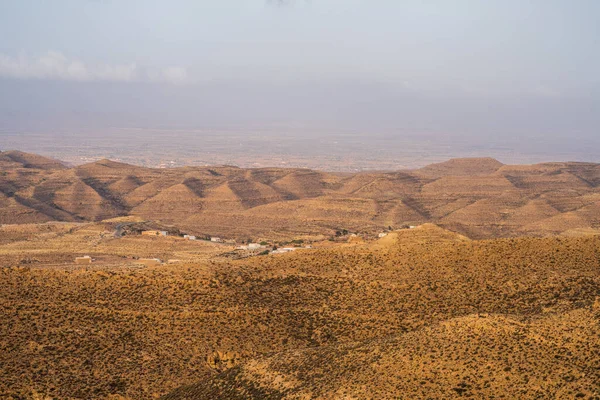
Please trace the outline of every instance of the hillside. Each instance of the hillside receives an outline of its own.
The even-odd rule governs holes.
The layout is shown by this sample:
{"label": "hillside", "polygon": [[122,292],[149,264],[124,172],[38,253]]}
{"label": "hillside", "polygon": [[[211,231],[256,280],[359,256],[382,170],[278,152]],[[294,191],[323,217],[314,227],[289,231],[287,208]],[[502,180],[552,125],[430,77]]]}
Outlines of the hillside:
{"label": "hillside", "polygon": [[38,156],[15,152],[0,153],[0,223],[29,223],[53,221],[75,222],[94,221],[130,215],[174,225],[194,234],[241,238],[254,237],[286,237],[294,235],[331,235],[337,230],[376,232],[389,227],[395,228],[431,222],[473,238],[558,234],[579,229],[592,230],[600,229],[600,165],[589,163],[552,163],[516,166],[504,165],[493,159],[457,159],[412,171],[346,174],[337,174],[300,169],[265,168],[261,169],[242,169],[228,166],[152,169],[104,160],[72,168]]}
{"label": "hillside", "polygon": [[[150,399],[166,395],[165,399],[254,398],[451,398],[459,396],[522,398],[594,398],[598,396],[600,332],[600,236],[584,234],[566,237],[473,240],[431,224],[389,233],[385,238],[361,244],[338,244],[277,255],[260,256],[234,261],[224,258],[225,246],[179,239],[134,236],[117,239],[112,233],[116,223],[140,223],[131,218],[92,223],[11,225],[2,227],[0,255],[7,267],[0,269],[0,398],[112,399]],[[134,266],[131,256],[181,257],[179,264],[144,267]],[[90,266],[74,266],[72,256],[90,253],[99,260]]]}
{"label": "hillside", "polygon": [[559,316],[553,315],[528,320],[498,315],[480,314],[457,318],[413,332],[378,340],[291,351],[251,360],[198,384],[181,388],[163,397],[163,400],[245,399],[375,398],[457,398],[464,397],[487,398],[595,398],[598,392],[598,357],[589,357],[597,350],[598,340],[597,325],[600,311],[576,310]]}
{"label": "hillside", "polygon": [[495,172],[504,165],[500,162],[492,158],[461,158],[459,159],[453,159],[445,162],[432,164],[414,171],[416,174],[420,176],[436,179],[446,176],[468,176],[489,175]]}
{"label": "hillside", "polygon": [[64,164],[57,160],[29,153],[18,151],[6,151],[4,152],[0,151],[0,166],[3,169],[22,168],[46,170],[62,170],[67,168]]}

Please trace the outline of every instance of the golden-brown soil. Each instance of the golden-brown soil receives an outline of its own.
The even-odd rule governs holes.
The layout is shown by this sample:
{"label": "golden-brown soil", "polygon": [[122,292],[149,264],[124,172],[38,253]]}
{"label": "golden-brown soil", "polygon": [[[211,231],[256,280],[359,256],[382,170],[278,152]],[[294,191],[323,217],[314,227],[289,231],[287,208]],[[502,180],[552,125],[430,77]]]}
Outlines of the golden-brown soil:
{"label": "golden-brown soil", "polygon": [[[393,232],[380,240],[359,244],[332,244],[328,247],[231,261],[220,256],[226,248],[208,243],[187,242],[176,238],[113,237],[110,223],[49,224],[2,227],[0,285],[0,398],[98,399],[103,398],[149,399],[166,395],[165,399],[264,398],[452,398],[462,396],[481,398],[598,398],[600,371],[600,237],[585,232],[563,237],[472,240],[432,225]],[[187,258],[180,264],[141,268],[122,256],[154,256]],[[89,266],[74,266],[71,257],[88,253],[100,259]],[[40,260],[23,264],[20,253]]]}

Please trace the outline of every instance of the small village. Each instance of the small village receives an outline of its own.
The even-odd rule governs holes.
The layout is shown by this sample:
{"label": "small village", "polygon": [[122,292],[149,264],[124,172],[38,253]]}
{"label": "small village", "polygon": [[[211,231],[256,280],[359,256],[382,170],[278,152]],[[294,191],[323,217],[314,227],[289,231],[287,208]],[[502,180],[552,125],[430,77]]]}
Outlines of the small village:
{"label": "small village", "polygon": [[[294,239],[290,241],[279,242],[263,240],[254,243],[249,239],[239,244],[235,239],[226,239],[215,236],[199,236],[159,229],[133,231],[136,236],[158,238],[173,238],[193,242],[207,242],[222,246],[228,250],[221,254],[228,259],[239,259],[258,256],[284,254],[300,250],[308,250],[313,249],[313,241],[302,239]],[[390,227],[376,234],[370,233],[353,233],[345,229],[336,230],[334,235],[322,242],[357,244],[383,238],[394,229]],[[154,257],[148,258],[134,258],[134,265],[146,267],[154,267],[166,264],[177,264],[185,261],[178,259],[170,259],[164,260]],[[90,255],[76,256],[74,261],[76,265],[88,265],[97,261]],[[415,229],[415,225],[403,225],[398,229]],[[117,232],[122,228],[118,227],[114,237],[120,238],[126,234]]]}

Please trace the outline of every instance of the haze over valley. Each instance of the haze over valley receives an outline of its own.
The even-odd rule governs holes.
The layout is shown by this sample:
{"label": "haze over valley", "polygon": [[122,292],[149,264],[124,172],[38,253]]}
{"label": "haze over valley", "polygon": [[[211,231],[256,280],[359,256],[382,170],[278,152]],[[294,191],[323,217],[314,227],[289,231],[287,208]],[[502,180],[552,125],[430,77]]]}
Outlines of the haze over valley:
{"label": "haze over valley", "polygon": [[175,0],[161,3],[144,0],[23,0],[0,2],[0,399],[28,400],[533,399],[600,399],[600,51],[600,3],[592,0],[452,0]]}
{"label": "haze over valley", "polygon": [[195,129],[107,128],[100,131],[61,131],[53,133],[43,132],[2,132],[4,150],[19,149],[59,159],[71,165],[78,165],[106,159],[147,167],[169,168],[187,166],[230,165],[246,168],[277,167],[306,168],[332,172],[354,172],[374,170],[392,171],[402,169],[413,169],[459,157],[494,157],[506,163],[521,164],[554,161],[597,161],[598,138],[569,144],[557,139],[542,137],[525,140],[501,136],[496,139],[487,140],[454,137],[436,134],[412,134],[382,133],[274,127],[270,128],[217,128]]}

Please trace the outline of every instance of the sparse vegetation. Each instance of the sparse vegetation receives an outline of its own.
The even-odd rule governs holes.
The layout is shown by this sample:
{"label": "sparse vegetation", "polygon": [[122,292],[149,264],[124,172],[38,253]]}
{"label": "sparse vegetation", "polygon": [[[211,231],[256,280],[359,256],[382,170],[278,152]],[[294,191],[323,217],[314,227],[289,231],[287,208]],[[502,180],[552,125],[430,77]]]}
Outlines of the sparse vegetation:
{"label": "sparse vegetation", "polygon": [[[127,267],[122,262],[96,263],[89,267],[45,267],[46,261],[21,267],[3,268],[0,276],[1,332],[2,397],[26,398],[35,392],[54,398],[103,398],[113,394],[133,399],[149,399],[181,386],[193,384],[188,392],[179,389],[170,398],[208,398],[203,393],[236,392],[259,386],[273,397],[332,397],[339,386],[355,397],[377,397],[395,390],[420,396],[445,397],[455,387],[477,396],[504,391],[507,395],[552,396],[567,390],[594,396],[599,358],[597,337],[600,245],[598,237],[532,239],[528,238],[474,241],[429,225],[417,229],[395,232],[372,244],[341,245],[308,252],[226,261],[216,253],[192,262],[148,268]],[[190,242],[174,238],[145,238],[140,236],[108,241],[134,254],[147,239],[155,246],[190,246]],[[88,225],[56,238],[57,243],[76,243],[106,229],[104,225]],[[283,389],[269,378],[300,374]],[[0,247],[5,254],[32,241],[15,240]],[[60,262],[63,256],[48,250],[39,253],[39,259]],[[485,360],[495,360],[497,367],[487,369]],[[554,383],[539,388],[542,378]],[[100,242],[95,248],[111,248]]]}
{"label": "sparse vegetation", "polygon": [[[591,164],[552,164],[528,167],[503,166],[489,160],[481,163],[481,172],[474,175],[467,160],[405,173],[341,176],[276,169],[246,171],[231,167],[159,171],[104,161],[72,169],[25,154],[10,156],[0,153],[6,175],[0,178],[0,374],[0,399],[149,399],[163,397],[168,400],[228,398],[454,398],[599,398],[600,236],[596,235],[598,166]],[[313,249],[273,255],[264,249],[238,249],[229,244],[185,240],[178,236],[184,231],[203,236],[208,234],[297,247],[310,243]],[[142,257],[174,262],[147,267],[135,263]],[[142,230],[168,230],[168,237],[141,236]],[[75,265],[75,257],[91,256],[92,264]],[[466,235],[440,228],[427,222],[433,219]],[[283,191],[294,194],[296,201],[278,197]],[[414,223],[419,227],[390,231],[391,226],[407,228]],[[561,233],[550,237],[516,236]],[[573,176],[585,177],[585,182],[575,183]],[[99,223],[91,220],[117,216]],[[376,237],[387,227],[387,236]]]}

